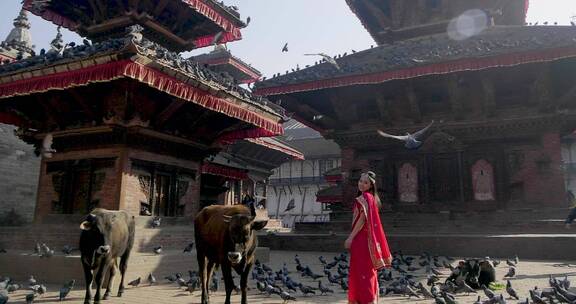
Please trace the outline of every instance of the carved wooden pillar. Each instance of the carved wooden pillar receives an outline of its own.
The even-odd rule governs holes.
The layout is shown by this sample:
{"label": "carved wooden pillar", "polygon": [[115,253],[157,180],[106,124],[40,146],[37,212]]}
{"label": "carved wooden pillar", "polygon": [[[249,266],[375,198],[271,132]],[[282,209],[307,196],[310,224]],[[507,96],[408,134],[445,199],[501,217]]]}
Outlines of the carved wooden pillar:
{"label": "carved wooden pillar", "polygon": [[422,116],[420,108],[416,94],[414,90],[413,84],[411,81],[406,87],[406,97],[410,106],[411,115],[414,121],[414,122],[419,123],[422,121]]}
{"label": "carved wooden pillar", "polygon": [[448,78],[447,83],[449,96],[449,100],[451,105],[452,112],[455,120],[462,120],[464,117],[464,111],[461,91],[459,88],[459,76],[453,75]]}
{"label": "carved wooden pillar", "polygon": [[545,65],[538,75],[533,84],[531,93],[531,97],[529,101],[531,105],[537,106],[540,112],[545,112],[550,110],[553,106],[553,101],[551,97],[550,86],[551,82],[550,79],[549,66]]}
{"label": "carved wooden pillar", "polygon": [[496,108],[495,95],[494,85],[491,79],[486,76],[488,75],[482,75],[481,80],[482,88],[484,97],[483,101],[483,105],[484,115],[487,117],[491,117],[495,116],[496,112]]}
{"label": "carved wooden pillar", "polygon": [[393,117],[391,111],[391,102],[383,96],[377,96],[376,101],[380,114],[381,121],[386,125],[392,125],[393,123]]}

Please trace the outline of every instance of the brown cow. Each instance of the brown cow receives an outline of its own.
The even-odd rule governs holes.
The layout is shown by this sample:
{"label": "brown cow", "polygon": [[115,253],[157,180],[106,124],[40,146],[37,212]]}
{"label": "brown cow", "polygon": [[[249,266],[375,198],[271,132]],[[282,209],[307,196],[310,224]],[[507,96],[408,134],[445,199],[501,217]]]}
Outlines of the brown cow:
{"label": "brown cow", "polygon": [[100,291],[103,278],[109,270],[109,278],[106,291],[103,298],[105,300],[108,298],[111,290],[111,284],[116,271],[115,267],[117,258],[120,257],[120,267],[121,277],[120,286],[118,292],[118,297],[121,297],[124,290],[124,279],[130,253],[134,243],[135,225],[134,217],[123,211],[111,211],[103,209],[94,209],[79,226],[82,230],[80,238],[80,243],[81,259],[84,271],[86,283],[86,291],[84,303],[89,304],[91,296],[91,284],[95,275],[96,291],[94,299],[94,303],[100,303]]}
{"label": "brown cow", "polygon": [[202,304],[209,304],[208,286],[215,266],[220,265],[225,283],[226,295],[225,304],[230,304],[231,291],[235,288],[232,276],[232,268],[241,276],[240,284],[242,295],[241,304],[247,304],[246,292],[248,275],[254,262],[254,255],[257,244],[256,231],[265,227],[268,221],[255,221],[255,210],[242,205],[228,206],[214,205],[202,209],[195,218],[195,237],[202,289]]}

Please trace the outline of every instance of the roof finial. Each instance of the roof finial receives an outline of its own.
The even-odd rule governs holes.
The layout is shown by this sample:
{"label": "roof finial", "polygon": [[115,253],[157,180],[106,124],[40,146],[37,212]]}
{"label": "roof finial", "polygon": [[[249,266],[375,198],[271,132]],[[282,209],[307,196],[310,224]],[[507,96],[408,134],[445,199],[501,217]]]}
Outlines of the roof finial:
{"label": "roof finial", "polygon": [[51,41],[50,45],[52,50],[59,51],[61,50],[64,44],[62,37],[61,28],[61,26],[58,26],[57,31],[56,37]]}
{"label": "roof finial", "polygon": [[20,53],[23,58],[30,56],[33,52],[34,45],[32,43],[31,36],[29,31],[30,27],[30,23],[27,17],[27,12],[23,9],[21,9],[18,16],[15,18],[13,23],[14,27],[10,32],[5,40],[1,43],[0,52],[2,54],[15,59],[19,53]]}

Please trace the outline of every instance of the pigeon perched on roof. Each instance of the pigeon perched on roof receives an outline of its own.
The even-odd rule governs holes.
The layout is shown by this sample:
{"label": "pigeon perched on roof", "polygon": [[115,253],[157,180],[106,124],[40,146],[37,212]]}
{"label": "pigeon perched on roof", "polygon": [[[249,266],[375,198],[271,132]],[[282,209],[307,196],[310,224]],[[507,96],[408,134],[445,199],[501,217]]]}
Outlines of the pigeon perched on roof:
{"label": "pigeon perched on roof", "polygon": [[415,149],[421,146],[422,142],[420,141],[419,140],[434,123],[434,121],[432,121],[429,125],[422,129],[414,133],[405,133],[407,134],[402,136],[396,135],[392,135],[384,132],[380,130],[377,131],[379,135],[384,136],[382,137],[390,138],[402,141],[406,144],[404,146],[409,149]]}

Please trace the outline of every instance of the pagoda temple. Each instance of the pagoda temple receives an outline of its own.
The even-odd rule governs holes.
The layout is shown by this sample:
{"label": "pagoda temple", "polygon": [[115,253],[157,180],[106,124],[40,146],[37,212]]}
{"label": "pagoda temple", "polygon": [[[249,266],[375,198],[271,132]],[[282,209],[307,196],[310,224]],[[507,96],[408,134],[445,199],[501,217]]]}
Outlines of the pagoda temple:
{"label": "pagoda temple", "polygon": [[65,43],[59,34],[53,41],[49,50],[42,50],[30,57],[20,56],[13,62],[0,65],[0,122],[18,126],[18,136],[26,142],[33,144],[42,158],[35,217],[37,223],[50,214],[84,214],[95,207],[127,210],[134,214],[146,214],[162,216],[191,216],[200,209],[200,190],[203,161],[207,156],[216,154],[236,140],[280,135],[285,117],[281,108],[237,86],[234,81],[191,59],[185,59],[177,52],[216,43],[241,39],[240,28],[245,26],[236,10],[211,0],[195,1],[170,0],[166,1],[42,1],[28,0],[23,3],[26,10],[87,37],[82,44]]}
{"label": "pagoda temple", "polygon": [[[361,171],[370,169],[377,173],[382,199],[389,209],[412,211],[439,210],[494,210],[513,207],[559,207],[565,205],[565,191],[560,139],[576,129],[576,88],[573,80],[576,76],[576,26],[524,26],[528,2],[524,0],[487,1],[466,0],[460,1],[348,0],[348,4],[379,45],[363,51],[333,57],[336,64],[325,61],[304,69],[257,83],[256,92],[273,100],[282,100],[282,105],[302,121],[338,143],[342,149],[343,202],[352,202],[357,193],[356,182]],[[419,149],[408,150],[402,142],[379,136],[377,130],[399,135],[419,130],[433,121],[435,122],[425,135]]]}
{"label": "pagoda temple", "polygon": [[214,50],[209,53],[204,54],[193,57],[193,60],[209,66],[217,72],[226,73],[241,83],[248,84],[258,81],[263,76],[260,72],[249,64],[246,63],[239,58],[232,55],[230,51],[226,49],[223,45],[217,45]]}
{"label": "pagoda temple", "polygon": [[[243,195],[248,195],[258,203],[260,213],[267,213],[267,187],[268,179],[272,174],[272,169],[278,167],[283,163],[292,159],[301,160],[305,158],[301,152],[276,138],[249,138],[237,141],[216,155],[212,155],[205,159],[202,169],[202,183],[200,193],[201,206],[220,203],[231,205],[241,203],[244,199]],[[220,44],[215,46],[214,50],[208,53],[192,57],[190,58],[225,77],[232,79],[237,83],[249,84],[258,81],[262,75],[258,70],[239,58],[232,55],[225,45]],[[269,106],[274,107],[279,113],[285,110],[271,102]]]}

